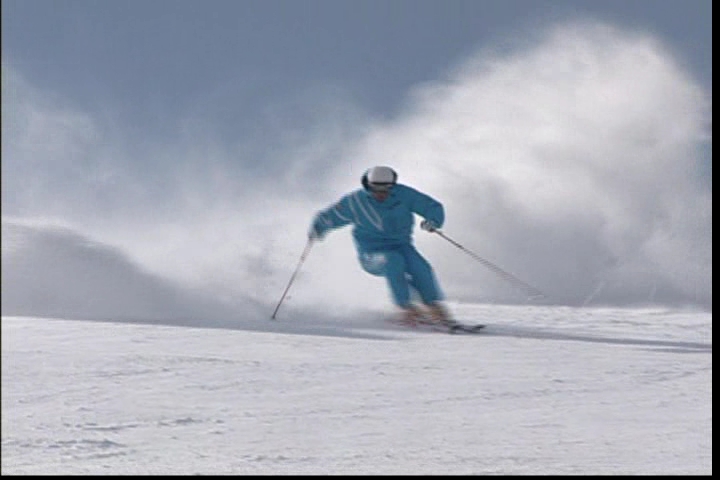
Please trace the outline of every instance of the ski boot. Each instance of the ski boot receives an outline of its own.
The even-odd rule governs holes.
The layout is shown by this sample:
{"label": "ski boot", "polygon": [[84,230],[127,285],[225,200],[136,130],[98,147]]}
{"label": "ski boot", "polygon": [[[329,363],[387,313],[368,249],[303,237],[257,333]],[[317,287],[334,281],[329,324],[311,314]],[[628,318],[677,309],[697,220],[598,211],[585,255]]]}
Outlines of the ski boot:
{"label": "ski boot", "polygon": [[423,317],[422,310],[411,304],[401,308],[401,312],[399,320],[398,320],[400,324],[407,326],[415,327],[422,321]]}
{"label": "ski boot", "polygon": [[435,302],[426,305],[428,310],[429,316],[429,321],[434,324],[439,325],[450,326],[455,323],[451,318],[449,313],[446,307],[439,302]]}

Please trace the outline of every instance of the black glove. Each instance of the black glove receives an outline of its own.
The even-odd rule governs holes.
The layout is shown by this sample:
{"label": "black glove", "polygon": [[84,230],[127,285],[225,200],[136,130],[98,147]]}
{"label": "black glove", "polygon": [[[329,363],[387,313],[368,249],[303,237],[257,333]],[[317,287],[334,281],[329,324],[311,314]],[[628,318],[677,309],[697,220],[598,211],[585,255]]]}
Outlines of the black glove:
{"label": "black glove", "polygon": [[319,241],[323,239],[324,235],[319,232],[313,225],[309,230],[308,234],[308,238],[313,241]]}
{"label": "black glove", "polygon": [[420,225],[422,229],[427,231],[430,232],[434,232],[437,228],[438,230],[438,225],[434,222],[431,220],[426,219],[422,221]]}

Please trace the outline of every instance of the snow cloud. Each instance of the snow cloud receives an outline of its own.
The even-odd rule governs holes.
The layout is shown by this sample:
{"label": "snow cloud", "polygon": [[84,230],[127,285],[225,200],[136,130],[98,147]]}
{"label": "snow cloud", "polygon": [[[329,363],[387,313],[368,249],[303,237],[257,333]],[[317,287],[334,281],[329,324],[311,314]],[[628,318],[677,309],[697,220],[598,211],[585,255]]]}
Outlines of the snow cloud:
{"label": "snow cloud", "polygon": [[[338,87],[321,87],[266,106],[254,123],[230,139],[217,131],[215,113],[241,100],[217,94],[177,123],[173,133],[160,139],[135,136],[111,112],[87,112],[34,87],[9,65],[3,64],[2,97],[3,302],[30,296],[6,285],[31,285],[20,280],[48,277],[47,252],[55,239],[65,243],[78,235],[108,254],[94,255],[97,268],[107,267],[106,279],[132,268],[145,280],[153,278],[176,314],[177,294],[167,294],[165,282],[170,280],[196,296],[238,309],[255,302],[271,313],[298,262],[312,215],[357,186],[364,169],[376,164],[393,165],[402,181],[439,198],[447,209],[446,235],[547,294],[549,302],[568,305],[601,304],[613,305],[652,304],[712,307],[712,193],[710,177],[711,99],[655,37],[595,23],[574,23],[539,32],[532,42],[477,52],[439,80],[418,86],[408,94],[404,107],[394,118],[374,119]],[[312,249],[284,307],[320,306],[328,311],[390,305],[384,282],[359,270],[348,229],[334,233]],[[415,242],[434,266],[449,300],[524,303],[527,297],[444,239],[418,230]],[[60,294],[41,297],[37,302],[62,303],[83,255],[65,249],[63,272],[52,271]],[[61,236],[46,233],[60,224],[67,229]],[[22,240],[5,244],[9,228]],[[90,284],[81,281],[75,287],[80,295]],[[122,301],[132,303],[137,291]]]}

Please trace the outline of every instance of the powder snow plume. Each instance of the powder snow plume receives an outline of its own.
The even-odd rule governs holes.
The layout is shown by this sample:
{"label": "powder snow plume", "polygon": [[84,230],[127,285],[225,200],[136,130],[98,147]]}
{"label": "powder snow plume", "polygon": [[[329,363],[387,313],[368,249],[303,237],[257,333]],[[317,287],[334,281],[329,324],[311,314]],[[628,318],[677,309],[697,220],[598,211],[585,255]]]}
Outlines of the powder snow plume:
{"label": "powder snow plume", "polygon": [[[653,36],[592,22],[554,25],[509,48],[487,45],[439,78],[411,89],[401,110],[391,118],[376,118],[340,89],[320,86],[268,105],[253,129],[242,131],[232,141],[218,134],[214,110],[242,104],[240,96],[210,94],[201,111],[188,111],[171,133],[159,138],[134,137],[112,113],[87,111],[36,87],[14,67],[3,63],[2,147],[3,313],[12,305],[12,314],[86,311],[89,316],[125,306],[127,315],[181,315],[181,311],[212,312],[220,318],[240,309],[271,313],[297,264],[313,214],[358,186],[362,173],[372,165],[390,165],[398,171],[400,180],[442,200],[448,220],[442,231],[468,249],[544,292],[548,302],[564,305],[658,305],[712,308],[711,93],[704,91],[667,48]],[[288,308],[321,307],[329,312],[390,305],[385,283],[360,271],[348,229],[333,233],[313,247],[287,301]],[[459,301],[525,303],[528,297],[442,238],[417,230],[416,243],[435,268],[447,298]],[[69,292],[68,279],[81,278],[76,291]],[[92,287],[94,305],[81,304]],[[32,290],[42,278],[43,291]]]}

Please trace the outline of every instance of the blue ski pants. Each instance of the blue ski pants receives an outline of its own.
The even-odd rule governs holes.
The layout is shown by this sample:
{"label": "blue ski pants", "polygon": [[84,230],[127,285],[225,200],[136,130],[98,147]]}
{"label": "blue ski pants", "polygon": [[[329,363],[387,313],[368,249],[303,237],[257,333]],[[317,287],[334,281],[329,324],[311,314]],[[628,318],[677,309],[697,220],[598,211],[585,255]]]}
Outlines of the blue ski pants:
{"label": "blue ski pants", "polygon": [[358,253],[359,261],[363,269],[370,274],[386,278],[394,303],[400,307],[404,307],[410,304],[411,296],[411,289],[416,292],[424,303],[429,304],[442,299],[443,296],[432,268],[428,261],[418,252],[412,244],[401,245],[380,251],[366,252],[359,249]]}

